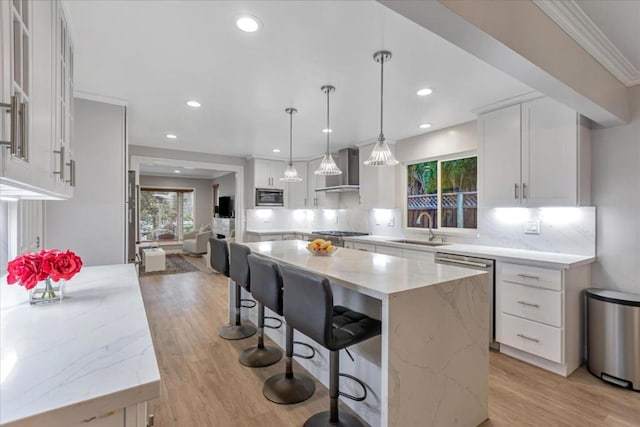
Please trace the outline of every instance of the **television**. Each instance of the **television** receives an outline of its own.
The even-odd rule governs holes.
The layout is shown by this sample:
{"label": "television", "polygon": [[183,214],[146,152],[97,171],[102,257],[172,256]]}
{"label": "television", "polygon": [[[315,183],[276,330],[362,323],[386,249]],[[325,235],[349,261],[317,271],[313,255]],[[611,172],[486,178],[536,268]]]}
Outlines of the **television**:
{"label": "television", "polygon": [[219,217],[224,218],[228,218],[232,217],[232,211],[233,213],[232,205],[232,201],[230,196],[223,196],[219,197],[218,202],[219,207],[218,209]]}

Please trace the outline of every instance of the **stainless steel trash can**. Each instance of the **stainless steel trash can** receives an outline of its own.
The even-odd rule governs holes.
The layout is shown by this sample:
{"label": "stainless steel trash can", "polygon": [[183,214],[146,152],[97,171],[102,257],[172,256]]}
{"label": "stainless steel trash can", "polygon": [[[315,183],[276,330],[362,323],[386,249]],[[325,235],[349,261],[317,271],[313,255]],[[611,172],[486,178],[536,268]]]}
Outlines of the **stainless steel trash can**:
{"label": "stainless steel trash can", "polygon": [[601,289],[587,289],[586,293],[587,301],[587,368],[595,376],[609,383],[640,392],[640,295]]}

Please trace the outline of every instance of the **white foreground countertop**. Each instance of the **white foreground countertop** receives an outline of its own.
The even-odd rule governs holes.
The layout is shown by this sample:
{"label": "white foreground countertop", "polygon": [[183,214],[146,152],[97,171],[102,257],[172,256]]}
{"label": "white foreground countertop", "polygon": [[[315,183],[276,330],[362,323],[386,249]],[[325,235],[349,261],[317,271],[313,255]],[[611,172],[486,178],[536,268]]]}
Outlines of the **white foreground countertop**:
{"label": "white foreground countertop", "polygon": [[0,390],[0,425],[5,426],[80,425],[84,420],[159,397],[160,376],[134,264],[86,267],[65,285],[65,298],[62,302],[30,306],[25,289],[17,285],[7,285],[4,276],[0,282],[2,304],[1,315],[0,356],[2,363]]}
{"label": "white foreground countertop", "polygon": [[319,256],[313,255],[306,250],[307,242],[296,240],[281,241],[243,243],[256,253],[268,256],[278,261],[305,269],[321,272],[331,279],[339,281],[345,286],[353,289],[360,293],[379,299],[384,299],[391,295],[420,288],[462,279],[487,273],[479,271],[404,258],[343,248],[338,248],[332,256]]}
{"label": "white foreground countertop", "polygon": [[[433,253],[438,252],[489,258],[507,262],[513,262],[542,267],[561,269],[568,269],[595,262],[596,257],[584,255],[559,253],[479,245],[453,243],[440,246],[424,246],[417,244],[398,243],[393,241],[404,239],[403,237],[381,236],[372,235],[364,236],[345,237],[344,241],[360,242],[402,248],[409,248],[413,250],[420,250]],[[411,240],[421,240],[419,239],[407,239]]]}

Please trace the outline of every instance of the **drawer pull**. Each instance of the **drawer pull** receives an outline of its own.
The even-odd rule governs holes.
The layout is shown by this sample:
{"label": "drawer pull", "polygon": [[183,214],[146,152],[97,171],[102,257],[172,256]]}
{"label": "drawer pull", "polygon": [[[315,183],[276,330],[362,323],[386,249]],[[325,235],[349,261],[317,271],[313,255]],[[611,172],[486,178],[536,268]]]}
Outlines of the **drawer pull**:
{"label": "drawer pull", "polygon": [[525,335],[521,334],[517,334],[517,336],[526,340],[538,343],[540,342],[540,340],[535,338],[529,337]]}
{"label": "drawer pull", "polygon": [[517,274],[517,276],[528,279],[538,280],[541,279],[537,276],[530,275],[524,274]]}
{"label": "drawer pull", "polygon": [[540,305],[534,303],[530,303],[525,301],[517,301],[517,303],[527,306],[531,307],[540,308]]}

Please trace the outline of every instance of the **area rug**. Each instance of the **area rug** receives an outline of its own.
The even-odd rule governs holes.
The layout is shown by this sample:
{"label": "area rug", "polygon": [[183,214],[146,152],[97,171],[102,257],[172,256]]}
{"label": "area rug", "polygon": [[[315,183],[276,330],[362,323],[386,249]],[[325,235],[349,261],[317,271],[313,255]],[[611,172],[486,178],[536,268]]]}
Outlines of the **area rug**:
{"label": "area rug", "polygon": [[144,266],[141,266],[140,273],[140,277],[155,275],[163,275],[183,273],[191,272],[200,271],[200,270],[196,265],[192,263],[182,254],[167,254],[165,263],[166,267],[164,271],[158,271],[144,272]]}

